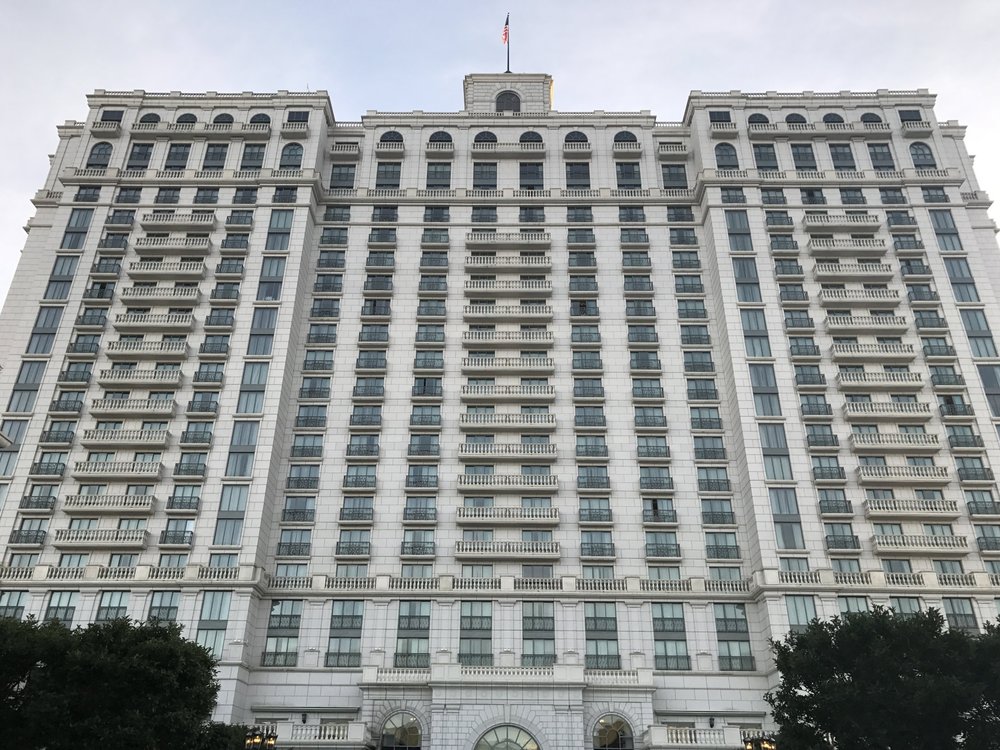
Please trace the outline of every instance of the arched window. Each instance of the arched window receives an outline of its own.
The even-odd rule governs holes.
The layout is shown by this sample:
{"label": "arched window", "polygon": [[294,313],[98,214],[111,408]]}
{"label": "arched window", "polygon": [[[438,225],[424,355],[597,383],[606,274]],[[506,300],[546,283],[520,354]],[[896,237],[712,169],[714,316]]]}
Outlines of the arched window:
{"label": "arched window", "polygon": [[302,165],[303,147],[297,143],[292,143],[285,146],[282,150],[279,164],[279,168],[284,169],[300,169]]}
{"label": "arched window", "polygon": [[435,131],[429,138],[429,142],[438,143],[451,143],[453,139],[451,135],[444,131]]}
{"label": "arched window", "polygon": [[474,138],[474,143],[497,143],[497,138],[495,134],[491,132],[487,131],[480,131]]}
{"label": "arched window", "polygon": [[735,147],[727,143],[720,143],[715,148],[715,152],[717,168],[722,169],[739,169],[739,163],[737,153]]}
{"label": "arched window", "polygon": [[860,119],[862,123],[882,123],[882,120],[880,116],[874,113],[863,113]]}
{"label": "arched window", "polygon": [[393,714],[388,718],[383,726],[380,745],[381,750],[417,750],[421,747],[422,735],[421,728],[418,720],[412,713],[403,711]]}
{"label": "arched window", "polygon": [[250,119],[250,124],[270,124],[271,120],[269,115],[261,113],[253,115]]}
{"label": "arched window", "polygon": [[595,726],[593,736],[593,750],[634,750],[634,740],[631,726],[624,718],[616,714],[606,714],[600,718]]}
{"label": "arched window", "polygon": [[752,114],[748,117],[748,124],[765,124],[769,123],[768,117],[760,113],[756,113]]}
{"label": "arched window", "polygon": [[91,169],[104,169],[108,167],[113,149],[112,145],[107,142],[101,142],[94,145],[91,150],[86,164],[86,168]]}
{"label": "arched window", "polygon": [[233,124],[234,120],[233,116],[229,114],[224,113],[216,116],[213,120],[213,124]]}
{"label": "arched window", "polygon": [[493,728],[486,732],[474,746],[474,750],[540,750],[538,743],[532,735],[519,727],[511,725],[502,725]]}
{"label": "arched window", "polygon": [[197,122],[197,117],[193,114],[188,113],[179,116],[176,121],[179,124],[193,124]]}
{"label": "arched window", "polygon": [[496,99],[496,112],[503,112],[508,111],[515,112],[521,112],[521,100],[519,95],[511,91],[504,91],[499,94]]}
{"label": "arched window", "polygon": [[616,143],[633,143],[637,142],[637,137],[633,133],[626,131],[619,131],[614,137],[613,141]]}
{"label": "arched window", "polygon": [[147,113],[149,114],[142,115],[139,120],[140,123],[159,123],[161,119],[159,115],[154,113]]}
{"label": "arched window", "polygon": [[381,143],[403,143],[403,136],[397,131],[387,131],[381,135],[379,139]]}
{"label": "arched window", "polygon": [[587,135],[580,131],[570,131],[565,137],[564,141],[567,143],[584,143],[588,142]]}
{"label": "arched window", "polygon": [[936,169],[936,162],[932,151],[928,145],[921,142],[914,142],[909,148],[914,167],[917,168],[923,168]]}
{"label": "arched window", "polygon": [[844,119],[841,115],[834,113],[828,113],[823,116],[822,121],[828,124],[839,124],[844,123]]}
{"label": "arched window", "polygon": [[785,122],[789,124],[804,124],[807,122],[805,117],[803,115],[796,113],[790,113],[785,118]]}
{"label": "arched window", "polygon": [[528,131],[521,134],[519,138],[519,143],[542,143],[543,140],[541,135],[539,133],[532,131]]}

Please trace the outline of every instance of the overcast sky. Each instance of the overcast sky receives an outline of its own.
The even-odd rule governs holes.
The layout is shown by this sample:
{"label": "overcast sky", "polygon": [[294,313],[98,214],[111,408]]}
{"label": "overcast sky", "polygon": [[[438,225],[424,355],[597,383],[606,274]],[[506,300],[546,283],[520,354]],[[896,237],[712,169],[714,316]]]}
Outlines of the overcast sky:
{"label": "overcast sky", "polygon": [[42,186],[48,167],[46,155],[55,150],[57,124],[86,116],[85,94],[95,89],[165,91],[328,90],[337,119],[356,120],[367,110],[459,110],[462,105],[462,77],[469,72],[503,72],[505,54],[499,38],[506,12],[511,14],[511,63],[513,71],[553,74],[556,110],[651,110],[660,120],[679,120],[689,90],[820,91],[926,88],[938,94],[937,117],[969,125],[967,141],[982,187],[1000,198],[1000,97],[996,92],[1000,65],[1000,3],[995,0],[844,0],[828,3],[805,0],[544,0],[469,0],[276,2],[215,0],[128,1],[0,0],[0,92],[6,113],[0,120],[0,291],[5,296],[24,241],[23,226],[34,210],[28,199]]}

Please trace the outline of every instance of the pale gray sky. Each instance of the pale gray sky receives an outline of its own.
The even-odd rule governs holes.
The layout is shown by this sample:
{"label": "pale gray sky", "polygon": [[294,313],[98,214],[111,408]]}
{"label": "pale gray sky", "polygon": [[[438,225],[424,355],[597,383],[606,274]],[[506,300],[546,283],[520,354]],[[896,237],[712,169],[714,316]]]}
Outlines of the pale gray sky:
{"label": "pale gray sky", "polygon": [[651,110],[660,120],[679,120],[689,90],[819,91],[927,88],[938,94],[937,116],[969,125],[968,142],[983,188],[1000,198],[1000,98],[995,94],[1000,64],[1000,3],[992,0],[847,0],[824,3],[806,0],[545,0],[318,1],[198,0],[141,3],[134,0],[0,0],[0,97],[7,115],[0,119],[0,142],[6,144],[0,167],[0,292],[5,295],[25,239],[21,228],[34,210],[28,200],[43,183],[60,122],[86,116],[85,94],[97,88],[158,91],[329,90],[337,118],[356,120],[367,110],[459,110],[464,74],[505,69],[500,34],[506,12],[511,14],[512,69],[516,72],[545,72],[554,75],[557,110]]}

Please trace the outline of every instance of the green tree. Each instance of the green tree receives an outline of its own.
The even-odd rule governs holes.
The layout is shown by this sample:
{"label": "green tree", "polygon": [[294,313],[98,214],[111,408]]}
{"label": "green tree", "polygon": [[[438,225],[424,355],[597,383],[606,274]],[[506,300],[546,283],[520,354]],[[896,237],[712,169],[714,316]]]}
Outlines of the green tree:
{"label": "green tree", "polygon": [[802,750],[829,746],[824,739],[830,735],[838,747],[859,750],[913,750],[919,748],[964,748],[982,750],[996,746],[963,739],[979,726],[989,726],[996,721],[996,697],[986,700],[985,677],[995,678],[997,660],[975,666],[987,649],[1000,650],[997,635],[977,638],[960,631],[945,630],[943,616],[935,610],[904,617],[878,607],[873,613],[848,614],[826,621],[813,621],[806,630],[771,643],[782,682],[766,698],[781,729],[778,745]]}
{"label": "green tree", "polygon": [[[219,687],[215,679],[215,661],[206,649],[181,637],[181,628],[173,624],[133,623],[127,620],[117,620],[70,631],[56,625],[3,621],[0,627],[0,671],[4,678],[4,726],[18,733],[13,746],[51,750],[85,750],[114,747],[149,750],[195,746],[212,712]],[[5,657],[9,652],[17,657],[16,666],[9,670]]]}
{"label": "green tree", "polygon": [[233,725],[213,722],[204,726],[198,739],[190,750],[244,750],[246,737],[249,727],[245,725]]}

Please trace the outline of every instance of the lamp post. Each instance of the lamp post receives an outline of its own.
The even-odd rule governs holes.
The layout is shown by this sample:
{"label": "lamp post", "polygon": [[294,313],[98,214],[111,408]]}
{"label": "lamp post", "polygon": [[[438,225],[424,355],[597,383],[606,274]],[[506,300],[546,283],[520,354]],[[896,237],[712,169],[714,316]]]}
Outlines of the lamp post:
{"label": "lamp post", "polygon": [[262,728],[255,726],[248,731],[245,737],[244,747],[248,750],[272,750],[276,747],[277,735],[273,731],[265,733]]}

